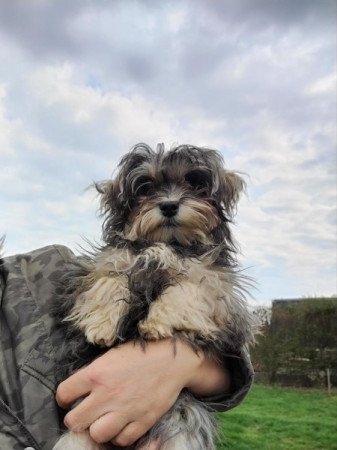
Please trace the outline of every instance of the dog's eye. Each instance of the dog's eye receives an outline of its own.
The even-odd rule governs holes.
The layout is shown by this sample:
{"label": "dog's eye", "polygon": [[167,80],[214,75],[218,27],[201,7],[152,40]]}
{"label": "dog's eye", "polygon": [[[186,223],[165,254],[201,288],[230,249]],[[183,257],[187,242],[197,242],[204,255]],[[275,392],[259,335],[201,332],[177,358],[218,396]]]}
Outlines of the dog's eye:
{"label": "dog's eye", "polygon": [[146,196],[149,192],[153,185],[153,181],[150,177],[144,176],[138,179],[134,186],[134,191],[135,195],[142,196]]}
{"label": "dog's eye", "polygon": [[211,174],[205,171],[196,169],[189,172],[185,175],[185,180],[193,189],[198,190],[203,190],[203,191],[208,188],[211,184],[212,180]]}

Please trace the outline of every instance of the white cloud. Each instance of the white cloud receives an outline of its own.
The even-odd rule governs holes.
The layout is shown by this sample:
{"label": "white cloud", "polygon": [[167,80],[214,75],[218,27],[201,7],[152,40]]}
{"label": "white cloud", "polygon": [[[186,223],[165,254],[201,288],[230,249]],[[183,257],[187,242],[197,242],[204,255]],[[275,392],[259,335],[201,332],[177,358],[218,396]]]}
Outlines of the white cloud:
{"label": "white cloud", "polygon": [[334,72],[315,81],[309,84],[305,90],[309,95],[329,95],[333,96],[336,92],[336,85],[337,81],[336,76],[336,72]]}

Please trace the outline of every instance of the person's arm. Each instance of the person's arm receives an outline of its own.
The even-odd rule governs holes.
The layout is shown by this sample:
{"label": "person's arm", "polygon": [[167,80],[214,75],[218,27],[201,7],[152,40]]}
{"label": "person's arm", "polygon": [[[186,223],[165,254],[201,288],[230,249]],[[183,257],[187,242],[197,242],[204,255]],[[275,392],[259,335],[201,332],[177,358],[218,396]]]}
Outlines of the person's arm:
{"label": "person's arm", "polygon": [[229,392],[232,385],[229,372],[225,367],[206,357],[201,352],[197,354],[185,343],[177,342],[175,353],[171,340],[148,342],[145,353],[140,345],[131,342],[110,350],[86,367],[77,372],[59,385],[56,398],[60,407],[67,407],[81,397],[86,398],[65,416],[65,424],[70,430],[79,431],[88,428],[93,439],[99,443],[111,441],[115,445],[130,445],[147,432],[173,404],[183,388],[187,388],[198,397],[217,396]]}

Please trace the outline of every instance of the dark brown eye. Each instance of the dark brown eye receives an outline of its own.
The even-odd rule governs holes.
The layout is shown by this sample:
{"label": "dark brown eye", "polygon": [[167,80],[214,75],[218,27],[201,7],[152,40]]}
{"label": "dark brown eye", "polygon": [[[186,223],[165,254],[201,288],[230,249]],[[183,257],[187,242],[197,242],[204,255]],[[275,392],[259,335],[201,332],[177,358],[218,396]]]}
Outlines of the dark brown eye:
{"label": "dark brown eye", "polygon": [[190,185],[192,189],[200,191],[204,191],[210,187],[212,182],[212,177],[210,172],[204,170],[196,169],[189,172],[185,175],[185,181]]}
{"label": "dark brown eye", "polygon": [[150,177],[144,176],[142,176],[137,179],[134,185],[134,194],[138,196],[144,196],[148,195],[149,192],[153,186],[153,181]]}

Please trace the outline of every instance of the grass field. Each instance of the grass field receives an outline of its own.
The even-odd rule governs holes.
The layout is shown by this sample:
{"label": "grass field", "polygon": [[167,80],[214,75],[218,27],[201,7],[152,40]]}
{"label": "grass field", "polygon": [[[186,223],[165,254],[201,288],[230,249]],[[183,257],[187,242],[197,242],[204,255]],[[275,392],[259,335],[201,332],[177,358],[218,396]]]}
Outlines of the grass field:
{"label": "grass field", "polygon": [[218,414],[224,435],[217,447],[218,450],[325,450],[337,449],[337,395],[328,396],[324,393],[302,390],[266,387],[255,385],[242,405],[224,414]]}

